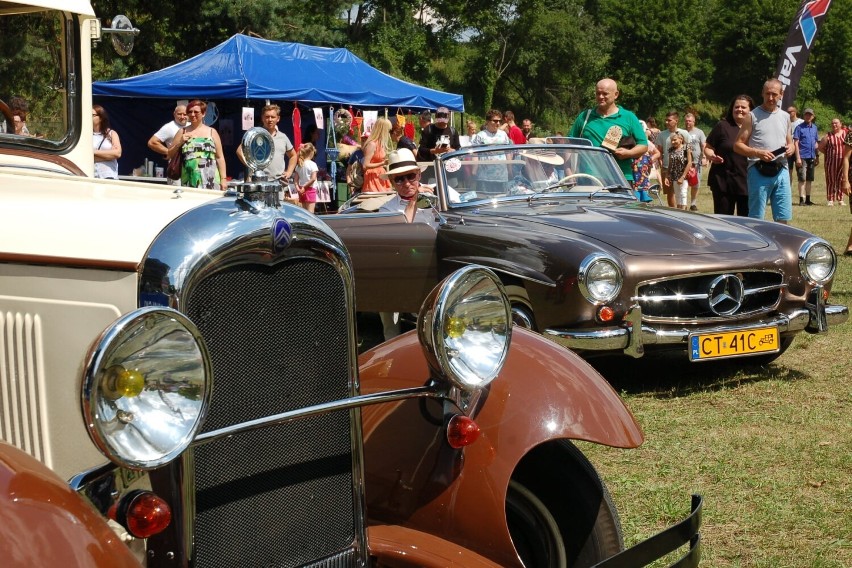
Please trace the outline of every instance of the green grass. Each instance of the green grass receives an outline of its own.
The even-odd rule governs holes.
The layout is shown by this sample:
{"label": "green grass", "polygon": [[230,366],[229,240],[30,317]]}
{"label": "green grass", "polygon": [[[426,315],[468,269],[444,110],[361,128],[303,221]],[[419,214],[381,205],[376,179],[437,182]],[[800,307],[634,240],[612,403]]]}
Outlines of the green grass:
{"label": "green grass", "polygon": [[[620,511],[627,546],[650,536],[688,513],[690,493],[701,493],[705,497],[702,567],[800,568],[847,568],[852,566],[852,372],[846,348],[852,344],[852,323],[846,323],[820,335],[800,334],[788,351],[772,364],[761,368],[744,365],[742,360],[721,365],[690,364],[682,357],[659,360],[642,359],[626,363],[595,363],[621,395],[645,431],[646,442],[636,450],[620,450],[580,443],[607,483]],[[830,302],[852,304],[852,257],[842,257],[852,223],[849,207],[826,207],[823,172],[819,167],[813,193],[816,207],[794,207],[793,224],[828,240],[840,256]],[[699,202],[700,211],[713,211],[709,190],[703,185]]]}

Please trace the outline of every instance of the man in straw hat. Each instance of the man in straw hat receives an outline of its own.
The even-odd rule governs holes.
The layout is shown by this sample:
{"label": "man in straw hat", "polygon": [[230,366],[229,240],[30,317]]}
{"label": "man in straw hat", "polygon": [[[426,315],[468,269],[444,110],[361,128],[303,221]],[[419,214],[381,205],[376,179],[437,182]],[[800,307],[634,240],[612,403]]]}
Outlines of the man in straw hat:
{"label": "man in straw hat", "polygon": [[417,199],[420,192],[433,193],[431,188],[420,183],[422,168],[417,164],[414,154],[408,148],[402,148],[391,152],[388,156],[388,170],[381,177],[390,181],[396,194],[393,198],[386,202],[380,207],[379,211],[402,211],[408,222],[423,222],[435,225],[434,215],[429,211],[417,208]]}

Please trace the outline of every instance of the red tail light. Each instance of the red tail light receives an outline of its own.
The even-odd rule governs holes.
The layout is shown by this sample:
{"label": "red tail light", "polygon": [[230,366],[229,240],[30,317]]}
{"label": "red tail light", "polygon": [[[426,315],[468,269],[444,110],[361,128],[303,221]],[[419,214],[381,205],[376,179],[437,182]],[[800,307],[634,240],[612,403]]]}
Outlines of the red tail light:
{"label": "red tail light", "polygon": [[450,419],[447,429],[447,440],[450,446],[457,449],[470,445],[478,439],[481,430],[474,420],[466,416],[456,415]]}
{"label": "red tail light", "polygon": [[167,502],[152,492],[139,490],[128,493],[120,501],[115,511],[115,520],[127,529],[129,533],[138,538],[147,538],[163,531],[170,523],[172,514]]}
{"label": "red tail light", "polygon": [[615,315],[615,311],[611,307],[607,306],[602,306],[598,312],[598,317],[600,321],[604,322],[608,322],[613,320]]}

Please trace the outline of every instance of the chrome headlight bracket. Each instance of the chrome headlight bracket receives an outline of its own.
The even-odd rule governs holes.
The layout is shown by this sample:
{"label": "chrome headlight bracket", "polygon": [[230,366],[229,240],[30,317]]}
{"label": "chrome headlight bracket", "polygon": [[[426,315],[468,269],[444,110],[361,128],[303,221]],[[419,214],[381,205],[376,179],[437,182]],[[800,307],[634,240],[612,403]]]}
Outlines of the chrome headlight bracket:
{"label": "chrome headlight bracket", "polygon": [[597,305],[609,302],[616,298],[621,289],[623,282],[623,272],[616,260],[603,253],[592,253],[585,257],[578,267],[578,282],[581,293],[590,302]]}

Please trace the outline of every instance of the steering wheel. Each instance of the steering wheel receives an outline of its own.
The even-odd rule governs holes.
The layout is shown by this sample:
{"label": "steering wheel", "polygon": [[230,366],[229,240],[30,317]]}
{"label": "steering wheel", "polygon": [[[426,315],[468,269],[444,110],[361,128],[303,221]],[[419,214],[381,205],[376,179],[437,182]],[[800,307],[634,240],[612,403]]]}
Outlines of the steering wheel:
{"label": "steering wheel", "polygon": [[11,133],[14,133],[14,118],[11,110],[9,106],[0,98],[0,110],[5,118],[7,125],[7,133],[11,128]]}
{"label": "steering wheel", "polygon": [[595,186],[602,187],[605,185],[600,179],[593,175],[586,173],[573,173],[575,174],[570,174],[560,179],[556,185],[561,185],[569,182],[574,179],[581,178],[587,178],[592,180]]}

